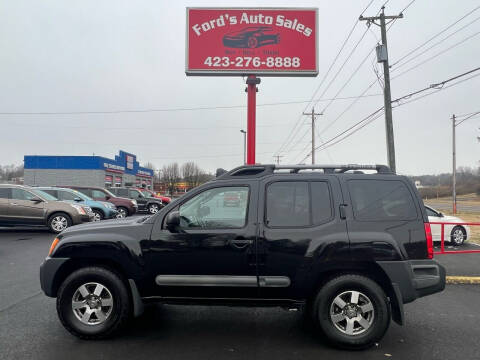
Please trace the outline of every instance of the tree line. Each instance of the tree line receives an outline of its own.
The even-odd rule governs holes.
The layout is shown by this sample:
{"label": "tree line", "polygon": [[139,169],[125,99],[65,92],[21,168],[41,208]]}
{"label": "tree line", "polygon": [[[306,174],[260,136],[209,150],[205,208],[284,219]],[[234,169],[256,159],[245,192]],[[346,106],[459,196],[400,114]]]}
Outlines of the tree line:
{"label": "tree line", "polygon": [[[419,180],[423,187],[419,189],[420,194],[425,198],[442,197],[451,196],[453,184],[452,173],[441,173],[443,174],[433,175],[411,176],[410,178],[414,181]],[[480,167],[476,168],[468,167],[458,167],[456,174],[456,191],[458,195],[461,195],[475,193],[480,196]]]}
{"label": "tree line", "polygon": [[175,162],[165,165],[160,170],[156,170],[152,163],[147,163],[143,166],[154,170],[155,180],[165,184],[169,193],[171,194],[175,192],[177,184],[181,182],[185,183],[189,189],[200,185],[214,178],[215,177],[202,169],[194,162],[190,161],[182,164]]}
{"label": "tree line", "polygon": [[0,182],[8,182],[13,180],[11,179],[23,177],[24,172],[24,168],[23,165],[16,165],[13,164],[9,165],[0,165]]}

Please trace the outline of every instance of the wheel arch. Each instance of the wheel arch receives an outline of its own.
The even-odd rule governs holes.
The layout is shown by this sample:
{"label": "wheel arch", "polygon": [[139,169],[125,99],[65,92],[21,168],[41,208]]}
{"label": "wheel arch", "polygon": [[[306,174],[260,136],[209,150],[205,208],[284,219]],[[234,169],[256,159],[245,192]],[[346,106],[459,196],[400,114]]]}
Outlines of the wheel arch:
{"label": "wheel arch", "polygon": [[385,293],[389,300],[391,307],[393,320],[400,325],[403,325],[404,321],[403,310],[403,303],[398,289],[395,289],[395,286],[382,268],[376,262],[351,262],[349,263],[345,263],[340,266],[318,272],[314,277],[314,281],[307,291],[307,300],[310,304],[322,286],[334,278],[342,275],[353,274],[365,276],[378,284]]}
{"label": "wheel arch", "polygon": [[60,287],[67,277],[77,270],[87,267],[93,267],[95,266],[104,268],[118,275],[121,280],[127,288],[128,293],[132,306],[133,315],[138,316],[143,310],[143,305],[135,280],[128,276],[127,270],[118,262],[114,260],[105,258],[97,258],[93,259],[85,258],[72,258],[65,262],[58,270],[53,278],[52,289],[52,293],[56,296]]}

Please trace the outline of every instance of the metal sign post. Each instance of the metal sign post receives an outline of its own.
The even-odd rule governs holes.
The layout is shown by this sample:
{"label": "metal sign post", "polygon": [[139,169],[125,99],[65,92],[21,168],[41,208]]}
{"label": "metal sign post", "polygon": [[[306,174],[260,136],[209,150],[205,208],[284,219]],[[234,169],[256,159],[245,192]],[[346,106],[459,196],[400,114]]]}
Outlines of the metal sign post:
{"label": "metal sign post", "polygon": [[247,164],[255,164],[256,134],[256,93],[258,90],[256,85],[261,83],[261,79],[254,75],[249,75],[246,82],[247,84],[247,144]]}

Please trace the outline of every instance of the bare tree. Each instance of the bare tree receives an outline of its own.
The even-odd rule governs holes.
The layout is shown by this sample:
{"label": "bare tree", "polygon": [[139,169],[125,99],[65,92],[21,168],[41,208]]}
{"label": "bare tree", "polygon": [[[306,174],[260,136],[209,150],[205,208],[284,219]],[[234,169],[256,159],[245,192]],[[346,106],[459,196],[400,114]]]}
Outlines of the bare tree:
{"label": "bare tree", "polygon": [[162,169],[161,179],[163,183],[165,183],[169,192],[169,194],[173,194],[175,190],[175,185],[181,180],[179,166],[177,162],[166,165],[164,165]]}
{"label": "bare tree", "polygon": [[154,165],[150,162],[148,162],[142,165],[144,167],[155,171],[156,169]]}
{"label": "bare tree", "polygon": [[181,171],[183,179],[186,183],[189,188],[193,188],[198,186],[203,183],[212,179],[213,177],[212,175],[208,174],[197,165],[193,162],[187,162],[181,166]]}

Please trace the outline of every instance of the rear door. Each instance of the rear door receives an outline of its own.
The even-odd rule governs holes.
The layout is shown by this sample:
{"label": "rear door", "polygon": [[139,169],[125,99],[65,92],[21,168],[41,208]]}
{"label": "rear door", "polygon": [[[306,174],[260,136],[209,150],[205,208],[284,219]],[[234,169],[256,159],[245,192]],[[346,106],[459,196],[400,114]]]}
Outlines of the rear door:
{"label": "rear door", "polygon": [[316,273],[323,268],[327,269],[329,265],[348,260],[348,240],[345,221],[339,216],[339,208],[342,203],[340,185],[335,176],[319,174],[275,176],[265,179],[261,184],[259,214],[258,264],[260,293],[261,298],[293,299],[304,297]]}
{"label": "rear door", "polygon": [[11,190],[8,209],[8,217],[12,222],[22,224],[41,224],[45,222],[45,203],[32,201],[35,198],[39,198],[34,194],[24,189],[12,187]]}

